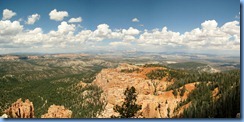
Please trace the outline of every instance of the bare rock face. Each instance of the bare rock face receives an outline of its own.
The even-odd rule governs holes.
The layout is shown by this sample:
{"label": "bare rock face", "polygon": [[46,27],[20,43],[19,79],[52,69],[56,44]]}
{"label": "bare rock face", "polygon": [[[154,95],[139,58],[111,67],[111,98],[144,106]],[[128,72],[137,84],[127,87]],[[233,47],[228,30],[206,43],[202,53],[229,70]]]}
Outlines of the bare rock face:
{"label": "bare rock face", "polygon": [[3,114],[0,118],[8,118],[8,115],[7,114]]}
{"label": "bare rock face", "polygon": [[80,81],[77,85],[77,87],[80,87],[81,85],[82,88],[87,86],[89,84],[82,82],[84,81]]}
{"label": "bare rock face", "polygon": [[138,66],[130,65],[125,63],[121,63],[119,67],[115,68],[118,70],[116,71],[127,70],[138,69],[139,67]]}
{"label": "bare rock face", "polygon": [[21,98],[19,99],[15,102],[7,109],[6,108],[5,113],[11,118],[34,118],[34,109],[32,101],[31,103],[27,98],[24,103]]}
{"label": "bare rock face", "polygon": [[72,111],[64,108],[64,106],[52,105],[51,105],[48,110],[48,113],[45,114],[40,117],[43,118],[71,118],[72,114]]}
{"label": "bare rock face", "polygon": [[[114,69],[103,69],[96,77],[96,78],[92,84],[99,86],[103,91],[102,96],[107,104],[104,111],[96,117],[101,118],[109,118],[113,115],[117,115],[119,114],[113,111],[113,107],[116,105],[122,105],[124,97],[124,92],[128,86],[129,87],[134,86],[138,95],[137,98],[137,104],[142,105],[142,109],[137,113],[137,117],[152,118],[163,118],[172,117],[181,113],[181,112],[174,113],[174,109],[176,108],[178,103],[186,99],[190,91],[191,91],[195,88],[194,84],[185,84],[186,91],[183,97],[173,95],[172,90],[166,92],[166,88],[174,83],[174,81],[168,81],[166,76],[160,80],[151,80],[147,78],[146,74],[154,70],[161,69],[165,69],[162,67],[143,67],[135,66],[127,64],[121,64],[120,66]],[[129,72],[121,72],[121,70],[130,70],[133,69],[139,69],[139,71]],[[170,109],[169,111],[166,109]]]}

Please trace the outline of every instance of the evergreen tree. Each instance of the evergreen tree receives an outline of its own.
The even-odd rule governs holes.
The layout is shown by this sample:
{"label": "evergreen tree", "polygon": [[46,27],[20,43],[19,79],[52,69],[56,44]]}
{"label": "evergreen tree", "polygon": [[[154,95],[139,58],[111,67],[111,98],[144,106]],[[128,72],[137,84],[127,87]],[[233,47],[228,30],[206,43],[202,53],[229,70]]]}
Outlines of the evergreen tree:
{"label": "evergreen tree", "polygon": [[[137,112],[141,109],[141,105],[137,105],[136,102],[137,99],[135,98],[137,97],[135,88],[132,86],[131,88],[127,88],[124,93],[125,97],[124,102],[122,105],[123,106],[119,106],[117,105],[113,108],[115,112],[119,112],[120,114],[121,115],[117,117],[122,118],[129,118],[134,117]],[[112,117],[114,117],[113,115]]]}
{"label": "evergreen tree", "polygon": [[178,95],[178,91],[177,93],[176,89],[173,90],[173,94],[176,98]]}
{"label": "evergreen tree", "polygon": [[185,84],[181,90],[180,95],[181,96],[183,96],[186,90],[185,86]]}

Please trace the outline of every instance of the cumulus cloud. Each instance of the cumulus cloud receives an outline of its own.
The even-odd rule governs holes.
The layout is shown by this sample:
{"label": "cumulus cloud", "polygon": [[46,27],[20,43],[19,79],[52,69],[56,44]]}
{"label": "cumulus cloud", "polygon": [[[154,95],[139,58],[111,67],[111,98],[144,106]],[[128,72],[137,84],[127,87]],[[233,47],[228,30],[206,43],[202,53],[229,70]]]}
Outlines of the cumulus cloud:
{"label": "cumulus cloud", "polygon": [[218,24],[215,20],[208,20],[204,22],[201,24],[201,25],[203,29],[209,30],[216,29],[216,28]]}
{"label": "cumulus cloud", "polygon": [[140,35],[137,41],[140,45],[151,44],[156,45],[160,45],[163,47],[182,47],[199,49],[203,49],[232,50],[239,50],[240,48],[240,28],[239,23],[238,21],[234,21],[225,23],[222,27],[218,27],[218,23],[214,20],[207,20],[201,24],[201,28],[196,28],[191,31],[181,34],[178,32],[168,31],[167,27],[163,27],[161,31],[159,29],[155,29],[151,31],[146,30],[141,34]]}
{"label": "cumulus cloud", "polygon": [[6,20],[4,21],[0,21],[0,31],[1,29],[0,34],[0,36],[13,35],[20,33],[23,29],[23,27],[24,26],[20,25],[19,21],[15,21],[11,22],[10,20]]}
{"label": "cumulus cloud", "polygon": [[106,37],[111,33],[111,29],[109,29],[109,25],[105,24],[102,24],[98,25],[96,30],[94,31],[94,35],[98,37]]}
{"label": "cumulus cloud", "polygon": [[131,26],[128,30],[124,29],[121,31],[125,34],[128,35],[136,35],[140,33],[140,31],[136,29],[135,29],[132,27]]}
{"label": "cumulus cloud", "polygon": [[236,35],[240,35],[240,29],[239,22],[237,21],[231,21],[233,22],[228,22],[224,24],[221,28],[221,30],[228,34],[233,35],[238,34]]}
{"label": "cumulus cloud", "polygon": [[65,18],[63,17],[68,17],[68,12],[64,11],[58,11],[55,9],[53,10],[49,13],[49,15],[51,20],[60,21],[61,21]]}
{"label": "cumulus cloud", "polygon": [[132,22],[138,22],[140,21],[136,18],[134,18],[133,17]]}
{"label": "cumulus cloud", "polygon": [[233,21],[225,23],[221,28],[215,20],[208,20],[202,23],[200,27],[184,33],[175,32],[170,30],[166,27],[162,27],[161,29],[156,29],[140,31],[136,28],[130,27],[127,29],[110,29],[109,24],[99,24],[95,30],[89,30],[83,29],[75,33],[78,27],[74,24],[63,21],[57,26],[56,30],[52,30],[46,33],[43,32],[42,28],[38,27],[32,30],[24,29],[24,25],[21,25],[19,21],[1,20],[0,23],[0,47],[11,47],[11,44],[14,48],[19,47],[52,48],[66,48],[76,46],[80,46],[86,44],[94,44],[99,41],[108,40],[113,41],[109,45],[117,48],[121,46],[126,47],[132,46],[131,41],[138,46],[143,46],[143,49],[147,49],[151,46],[163,49],[169,49],[173,47],[180,48],[189,49],[202,49],[209,50],[207,49],[226,50],[240,50],[240,23],[237,21]]}
{"label": "cumulus cloud", "polygon": [[105,24],[101,24],[99,25],[98,25],[96,30],[91,33],[89,38],[88,39],[88,40],[97,41],[101,41],[105,39],[113,39],[125,41],[133,41],[137,38],[133,37],[141,32],[140,31],[131,27],[128,29],[124,29],[116,30],[112,31],[109,27],[109,25]]}
{"label": "cumulus cloud", "polygon": [[1,19],[5,20],[10,19],[17,14],[11,10],[7,9],[4,9],[3,12],[3,18]]}
{"label": "cumulus cloud", "polygon": [[61,23],[58,27],[58,32],[63,33],[61,34],[66,33],[73,32],[75,29],[75,25],[73,24],[68,24],[68,23],[64,21],[62,22]]}
{"label": "cumulus cloud", "polygon": [[40,19],[40,15],[38,14],[34,14],[30,16],[28,16],[28,20],[27,20],[26,24],[33,24],[38,20]]}
{"label": "cumulus cloud", "polygon": [[67,22],[72,23],[82,22],[82,18],[80,17],[76,18],[72,18]]}
{"label": "cumulus cloud", "polygon": [[45,40],[46,38],[44,40],[44,37],[43,32],[41,28],[35,28],[35,29],[23,32],[24,33],[20,33],[14,36],[13,37],[13,42],[16,44],[33,45],[32,46]]}
{"label": "cumulus cloud", "polygon": [[181,42],[180,34],[179,32],[175,32],[169,31],[168,32],[167,27],[163,27],[161,31],[157,29],[152,30],[152,32],[145,31],[145,32],[141,34],[138,40],[139,43],[153,44],[156,45],[167,45],[171,43],[178,43],[180,46]]}
{"label": "cumulus cloud", "polygon": [[[240,42],[240,27],[238,24],[240,23],[237,21],[229,22],[225,23],[222,27],[217,27],[217,22],[215,21],[205,21],[202,25],[207,24],[204,26],[202,26],[202,29],[197,28],[197,29],[192,30],[191,32],[187,32],[183,35],[182,35],[184,43],[186,43],[187,46],[194,48],[198,48],[215,49],[231,49],[238,50],[240,49],[240,45],[239,40]],[[239,45],[234,45],[233,46],[234,42],[239,44]]]}

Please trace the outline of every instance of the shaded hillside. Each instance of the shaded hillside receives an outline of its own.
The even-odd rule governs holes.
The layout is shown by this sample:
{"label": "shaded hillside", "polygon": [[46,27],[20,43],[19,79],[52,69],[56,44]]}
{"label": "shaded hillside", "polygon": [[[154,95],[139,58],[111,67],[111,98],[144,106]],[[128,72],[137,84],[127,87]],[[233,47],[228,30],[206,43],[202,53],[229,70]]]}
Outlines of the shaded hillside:
{"label": "shaded hillside", "polygon": [[[47,111],[49,106],[53,104],[63,105],[69,109],[73,111],[72,117],[76,118],[85,117],[92,117],[96,115],[102,109],[103,103],[99,101],[100,95],[102,91],[96,86],[92,85],[88,85],[84,86],[80,85],[81,81],[85,83],[91,83],[94,79],[96,75],[101,69],[111,65],[105,62],[92,60],[85,61],[66,59],[49,59],[45,60],[26,60],[1,62],[0,65],[0,83],[0,114],[3,114],[3,111],[19,98],[25,99],[29,99],[34,103],[35,109],[35,113],[36,117],[39,117]],[[81,93],[86,92],[86,95]]]}
{"label": "shaded hillside", "polygon": [[[207,76],[206,77],[205,81],[210,81],[208,80],[215,81],[209,83],[203,82],[197,86],[198,88],[191,93],[189,97],[186,101],[183,101],[186,103],[190,101],[191,101],[191,105],[188,109],[184,110],[184,112],[181,117],[186,117],[193,118],[191,117],[210,118],[232,118],[236,117],[237,113],[240,113],[240,71],[238,70],[234,70],[228,72],[222,73],[218,73]],[[212,89],[217,91],[213,97]]]}

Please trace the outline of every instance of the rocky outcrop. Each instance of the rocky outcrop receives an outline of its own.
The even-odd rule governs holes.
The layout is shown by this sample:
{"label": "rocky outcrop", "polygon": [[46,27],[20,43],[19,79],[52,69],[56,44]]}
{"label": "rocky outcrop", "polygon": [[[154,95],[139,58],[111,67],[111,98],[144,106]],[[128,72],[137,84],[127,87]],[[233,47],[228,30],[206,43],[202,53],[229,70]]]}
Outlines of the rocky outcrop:
{"label": "rocky outcrop", "polygon": [[7,114],[3,114],[0,118],[8,118],[8,115]]}
{"label": "rocky outcrop", "polygon": [[125,63],[121,63],[119,66],[119,67],[116,68],[117,71],[126,70],[128,70],[139,69],[140,67],[134,65],[130,65]]}
{"label": "rocky outcrop", "polygon": [[48,113],[45,114],[40,117],[43,118],[71,118],[72,114],[72,111],[64,108],[64,106],[52,105],[51,105],[48,110]]}
{"label": "rocky outcrop", "polygon": [[[6,113],[2,115],[1,118],[34,118],[34,107],[32,102],[30,102],[27,98],[24,103],[21,98],[15,102],[7,109],[3,112]],[[48,110],[48,113],[45,114],[40,117],[43,118],[71,118],[72,114],[72,111],[64,108],[64,106],[52,105],[51,105]]]}
{"label": "rocky outcrop", "polygon": [[[172,90],[166,92],[166,88],[170,85],[174,83],[174,81],[167,81],[167,77],[165,77],[160,80],[151,80],[147,78],[146,74],[153,70],[160,69],[165,69],[161,67],[142,67],[126,64],[121,64],[120,66],[114,69],[103,69],[96,77],[93,83],[103,89],[102,97],[106,99],[105,100],[107,104],[104,111],[96,117],[103,118],[109,118],[113,115],[119,115],[112,110],[115,105],[121,105],[123,102],[125,89],[128,87],[134,86],[138,94],[137,99],[137,104],[142,105],[142,109],[138,112],[137,117],[154,118],[164,118],[171,117],[175,116],[174,110],[177,106],[177,104],[186,99],[188,94],[192,90],[196,88],[194,84],[186,84],[186,91],[182,98],[179,95],[175,97]],[[130,70],[131,69],[139,69],[139,71],[131,72],[121,72],[121,70],[126,70],[126,69]],[[170,111],[166,110],[170,108]],[[180,89],[183,87],[179,88]],[[178,114],[181,112],[177,113]]]}
{"label": "rocky outcrop", "polygon": [[77,83],[76,87],[80,87],[83,88],[87,86],[88,85],[90,84],[88,83],[84,83],[83,81],[79,81],[81,82]]}
{"label": "rocky outcrop", "polygon": [[21,98],[19,99],[15,102],[7,109],[6,108],[5,113],[11,118],[34,118],[34,107],[32,102],[30,102],[27,98],[24,103]]}
{"label": "rocky outcrop", "polygon": [[240,118],[240,113],[237,113],[236,116],[236,118]]}

